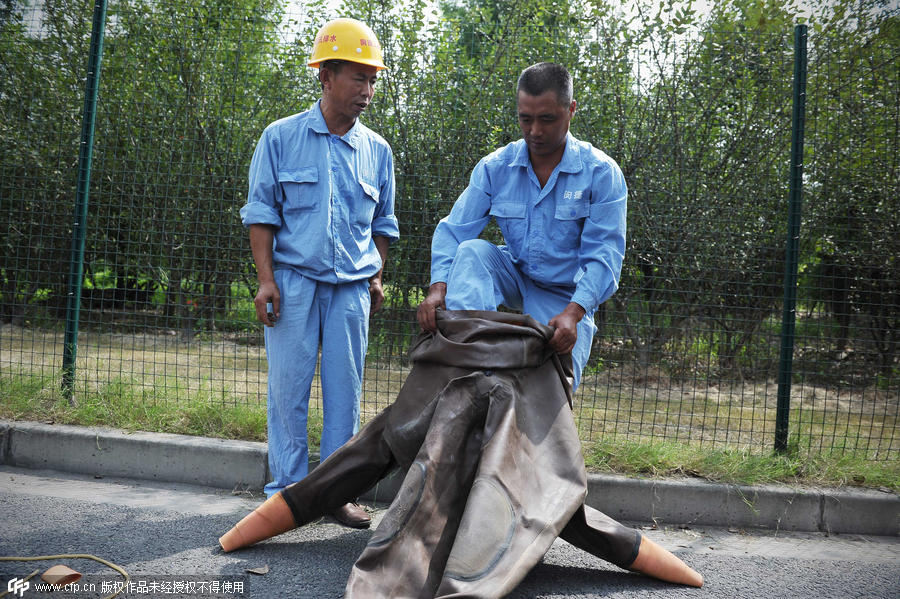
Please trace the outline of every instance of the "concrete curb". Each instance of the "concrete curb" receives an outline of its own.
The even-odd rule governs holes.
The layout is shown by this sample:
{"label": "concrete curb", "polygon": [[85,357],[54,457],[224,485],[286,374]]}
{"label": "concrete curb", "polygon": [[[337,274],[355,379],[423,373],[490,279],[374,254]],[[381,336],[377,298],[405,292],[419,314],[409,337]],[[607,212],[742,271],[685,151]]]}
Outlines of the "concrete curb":
{"label": "concrete curb", "polygon": [[236,488],[260,489],[266,484],[267,468],[267,444],[160,433],[130,432],[112,429],[25,422],[0,421],[0,463],[12,466],[96,475],[192,484],[222,488]]}
{"label": "concrete curb", "polygon": [[894,493],[866,489],[799,487],[772,485],[743,486],[708,482],[696,479],[639,479],[608,475],[589,475],[587,504],[618,520],[644,521],[650,519],[661,526],[672,525],[699,525],[744,528],[761,528],[787,531],[877,535],[900,535],[900,498]]}
{"label": "concrete curb", "polygon": [[[618,520],[629,521],[652,521],[661,526],[714,526],[848,534],[900,535],[900,498],[896,494],[864,489],[800,488],[773,485],[743,486],[713,483],[695,479],[645,479],[593,474],[588,477],[587,504]],[[262,489],[268,477],[266,444],[157,433],[129,432],[111,429],[24,422],[0,421],[0,464],[94,475],[194,484],[229,489]],[[383,481],[362,499],[390,503],[404,479],[399,473]]]}

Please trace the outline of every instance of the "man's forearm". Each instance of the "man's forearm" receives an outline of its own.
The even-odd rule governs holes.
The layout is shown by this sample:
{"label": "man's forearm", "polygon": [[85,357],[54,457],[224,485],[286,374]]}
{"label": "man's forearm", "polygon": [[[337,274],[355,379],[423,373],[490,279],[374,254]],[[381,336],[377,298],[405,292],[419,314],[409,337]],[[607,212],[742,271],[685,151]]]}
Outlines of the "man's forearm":
{"label": "man's forearm", "polygon": [[274,229],[271,225],[257,224],[252,224],[250,227],[250,242],[252,254],[257,270],[258,279],[260,283],[274,281],[273,258]]}
{"label": "man's forearm", "polygon": [[586,313],[586,309],[577,302],[570,302],[564,310],[564,312],[567,312],[571,314],[579,321],[583,318]]}
{"label": "man's forearm", "polygon": [[385,266],[390,244],[389,238],[384,236],[373,236],[373,240],[380,256],[382,265],[378,272],[369,279],[371,281],[376,280],[381,281],[383,272]]}

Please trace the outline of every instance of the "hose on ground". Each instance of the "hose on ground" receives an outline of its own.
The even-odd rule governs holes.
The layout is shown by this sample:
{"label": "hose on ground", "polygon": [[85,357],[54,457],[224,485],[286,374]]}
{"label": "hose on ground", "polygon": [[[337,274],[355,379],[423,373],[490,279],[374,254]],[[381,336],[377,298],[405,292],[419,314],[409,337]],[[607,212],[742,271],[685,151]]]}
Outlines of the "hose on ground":
{"label": "hose on ground", "polygon": [[[65,559],[90,559],[98,562],[122,574],[125,578],[124,584],[115,592],[102,599],[112,599],[122,592],[126,587],[130,581],[131,577],[123,568],[104,559],[88,554],[61,554],[57,555],[26,557],[0,557],[0,561],[39,561]],[[28,580],[38,574],[39,570],[36,570],[22,580],[23,582]],[[0,599],[9,593],[9,592],[8,590],[0,593]]]}

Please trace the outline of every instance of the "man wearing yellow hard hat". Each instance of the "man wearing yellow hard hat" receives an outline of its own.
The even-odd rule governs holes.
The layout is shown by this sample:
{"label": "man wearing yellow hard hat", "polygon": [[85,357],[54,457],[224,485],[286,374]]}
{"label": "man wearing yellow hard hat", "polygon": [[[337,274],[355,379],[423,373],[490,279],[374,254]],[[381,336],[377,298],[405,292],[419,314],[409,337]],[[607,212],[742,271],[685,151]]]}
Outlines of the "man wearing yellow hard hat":
{"label": "man wearing yellow hard hat", "polygon": [[[393,156],[389,143],[357,120],[372,100],[379,70],[385,69],[378,39],[369,27],[354,19],[339,18],[326,23],[317,34],[308,66],[317,68],[322,97],[306,111],[271,123],[262,134],[250,164],[248,201],[241,211],[242,223],[249,228],[252,253],[258,271],[259,289],[254,301],[258,320],[264,324],[268,369],[268,424],[269,466],[273,480],[265,488],[268,497],[306,476],[308,469],[307,410],[319,349],[321,353],[320,375],[324,420],[321,442],[322,461],[359,431],[359,402],[367,344],[369,316],[379,310],[384,299],[381,276],[389,245],[400,237],[394,210]],[[333,516],[344,525],[360,528],[369,527],[370,517],[356,503],[345,504]]]}

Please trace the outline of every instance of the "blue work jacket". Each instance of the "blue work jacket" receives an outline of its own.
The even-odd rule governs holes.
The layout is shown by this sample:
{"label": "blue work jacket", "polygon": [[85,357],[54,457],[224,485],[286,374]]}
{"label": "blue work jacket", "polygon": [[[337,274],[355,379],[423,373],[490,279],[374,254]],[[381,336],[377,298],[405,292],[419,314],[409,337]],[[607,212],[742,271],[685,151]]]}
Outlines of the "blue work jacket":
{"label": "blue work jacket", "polygon": [[622,172],[611,158],[588,143],[579,141],[569,133],[561,161],[542,189],[534,172],[524,140],[513,142],[482,159],[473,170],[468,187],[459,197],[448,216],[441,220],[434,233],[432,244],[432,283],[446,282],[454,256],[460,243],[478,237],[493,217],[499,225],[507,244],[505,248],[516,266],[538,285],[571,288],[573,301],[590,313],[617,290],[625,247],[627,188]]}
{"label": "blue work jacket", "polygon": [[265,224],[274,226],[273,268],[291,268],[312,279],[330,283],[339,283],[366,279],[376,274],[383,266],[372,236],[386,236],[392,243],[399,238],[398,222],[394,214],[395,192],[392,150],[384,139],[357,121],[343,137],[330,134],[318,101],[309,110],[274,122],[265,129],[258,143],[250,165],[248,202],[240,211],[243,225]]}

